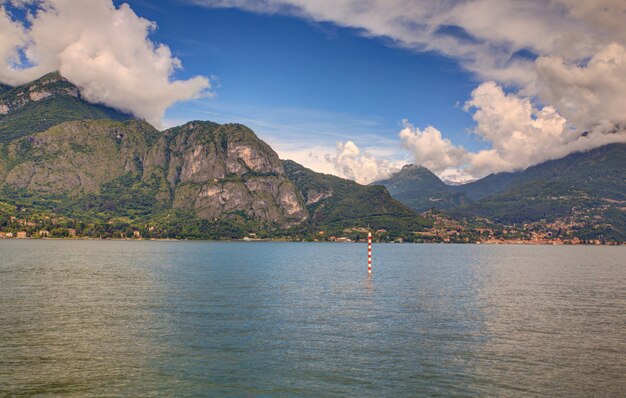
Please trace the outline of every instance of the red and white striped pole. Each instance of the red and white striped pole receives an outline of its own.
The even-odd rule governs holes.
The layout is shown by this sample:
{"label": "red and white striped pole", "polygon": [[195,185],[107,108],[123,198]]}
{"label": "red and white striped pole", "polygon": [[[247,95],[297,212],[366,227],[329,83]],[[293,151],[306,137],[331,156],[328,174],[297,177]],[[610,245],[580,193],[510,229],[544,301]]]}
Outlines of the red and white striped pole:
{"label": "red and white striped pole", "polygon": [[372,250],[372,237],[371,232],[368,232],[368,274],[371,274],[372,270],[371,268],[372,264],[372,258],[371,260]]}

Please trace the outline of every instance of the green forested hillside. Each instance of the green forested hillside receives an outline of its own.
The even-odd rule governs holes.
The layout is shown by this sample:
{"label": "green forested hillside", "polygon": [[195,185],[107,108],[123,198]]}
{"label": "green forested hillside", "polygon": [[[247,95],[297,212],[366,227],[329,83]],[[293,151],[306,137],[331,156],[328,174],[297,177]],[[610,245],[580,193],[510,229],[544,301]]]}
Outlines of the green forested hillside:
{"label": "green forested hillside", "polygon": [[520,186],[533,182],[549,182],[554,181],[572,188],[585,190],[599,196],[606,196],[612,198],[625,198],[626,192],[624,185],[624,167],[626,167],[626,144],[609,144],[586,152],[573,153],[563,158],[545,162],[516,173],[502,173],[491,175],[471,183],[455,187],[456,191],[464,193],[472,200],[479,200],[510,189],[527,191]]}
{"label": "green forested hillside", "polygon": [[[499,192],[484,196],[475,203],[453,209],[450,214],[457,216],[477,216],[486,217],[503,224],[515,224],[541,221],[552,222],[556,220],[564,220],[587,232],[581,233],[586,239],[599,238],[626,241],[626,144],[611,144],[587,152],[571,154],[563,158],[543,163],[519,173],[507,173],[506,184],[500,185]],[[470,184],[472,191],[482,187],[487,192],[494,191],[494,181],[500,184],[506,179],[495,175]]]}
{"label": "green forested hillside", "polygon": [[296,185],[302,194],[310,214],[313,225],[317,227],[325,227],[337,230],[353,227],[365,227],[369,226],[374,229],[385,229],[397,231],[418,231],[429,225],[426,220],[404,205],[391,197],[386,189],[381,186],[363,186],[353,181],[330,175],[314,172],[293,161],[285,160],[283,164],[287,175]]}
{"label": "green forested hillside", "polygon": [[[244,125],[195,121],[161,132],[147,123],[133,119],[129,116],[107,107],[88,103],[81,98],[78,89],[56,72],[18,88],[0,87],[0,213],[1,228],[20,228],[32,217],[46,220],[47,215],[61,215],[93,236],[108,236],[121,229],[128,235],[134,228],[151,237],[237,238],[247,235],[309,237],[322,231],[335,234],[360,233],[366,228],[389,231],[386,238],[402,237],[411,240],[415,232],[430,227],[436,219],[454,234],[462,234],[463,228],[498,224],[501,231],[515,224],[519,230],[530,231],[542,228],[587,240],[626,241],[626,144],[613,144],[543,163],[520,172],[491,175],[473,183],[455,187],[448,186],[424,167],[407,166],[379,185],[365,186],[335,176],[317,173],[289,160],[280,161],[276,153]],[[434,208],[446,213],[433,213],[426,219],[415,212]],[[11,218],[25,217],[22,224],[9,226]]]}
{"label": "green forested hillside", "polygon": [[474,182],[458,186],[447,186],[426,169],[416,166],[406,166],[389,179],[375,183],[386,186],[394,198],[419,211],[423,211],[429,208],[438,208],[453,218],[462,219],[480,217],[491,220],[501,225],[520,225],[539,222],[552,223],[557,222],[572,228],[581,239],[594,239],[626,241],[626,144],[616,143],[584,152],[570,154],[563,158],[549,161],[518,172],[493,174]]}
{"label": "green forested hillside", "polygon": [[221,233],[223,238],[240,238],[249,233],[263,234],[289,232],[306,224],[308,214],[297,189],[286,176],[276,153],[249,129],[239,124],[219,125],[215,123],[194,121],[161,133],[145,122],[137,121],[90,120],[64,123],[42,132],[13,140],[0,146],[0,201],[19,208],[48,212],[99,225],[123,223],[152,228],[152,235],[158,237],[195,237],[216,238]]}
{"label": "green forested hillside", "polygon": [[394,198],[416,211],[421,212],[431,209],[447,209],[467,202],[465,195],[461,192],[455,192],[454,187],[445,184],[433,173],[424,167],[413,165],[406,165],[398,172],[393,174],[390,178],[376,182],[370,185],[381,185],[386,187]]}
{"label": "green forested hillside", "polygon": [[3,91],[0,87],[0,142],[7,142],[20,137],[37,132],[43,131],[51,127],[67,121],[95,119],[128,120],[133,119],[133,116],[105,106],[88,102],[81,97],[77,88],[57,73],[51,73],[33,82]]}

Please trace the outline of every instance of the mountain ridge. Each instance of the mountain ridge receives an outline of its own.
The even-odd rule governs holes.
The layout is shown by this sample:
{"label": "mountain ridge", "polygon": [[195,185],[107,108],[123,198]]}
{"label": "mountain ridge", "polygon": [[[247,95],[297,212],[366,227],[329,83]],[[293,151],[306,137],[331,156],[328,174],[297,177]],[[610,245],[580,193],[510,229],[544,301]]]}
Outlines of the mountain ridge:
{"label": "mountain ridge", "polygon": [[[490,175],[481,179],[455,188],[464,192],[473,200],[479,200],[486,197],[503,191],[514,184],[519,184],[536,179],[552,180],[561,178],[564,176],[579,173],[590,177],[589,173],[584,173],[584,170],[594,172],[593,165],[589,164],[590,158],[594,158],[596,153],[602,156],[608,151],[626,147],[626,143],[615,143],[605,145],[585,151],[575,152],[558,159],[554,159],[535,165],[529,167],[519,172],[507,172]],[[622,157],[615,154],[616,160]]]}
{"label": "mountain ridge", "polygon": [[[422,211],[429,206],[457,219],[483,217],[504,225],[518,225],[540,222],[555,222],[579,228],[592,228],[587,237],[599,235],[622,241],[626,240],[626,180],[624,173],[626,166],[626,143],[613,143],[589,150],[570,154],[562,158],[548,161],[517,172],[493,174],[476,181],[458,186],[447,186],[440,192],[442,181],[423,187],[397,172],[389,179],[379,182],[391,187],[392,196],[416,210]],[[465,200],[451,205],[443,200],[453,194],[462,195]],[[423,172],[418,167],[404,170]]]}
{"label": "mountain ridge", "polygon": [[429,223],[402,203],[393,199],[386,188],[382,186],[367,186],[332,175],[315,172],[291,160],[282,160],[288,177],[298,187],[310,213],[312,222],[315,227],[330,226],[337,232],[347,228],[372,226],[377,229],[401,230],[420,230]]}
{"label": "mountain ridge", "polygon": [[390,178],[374,182],[369,185],[380,185],[385,186],[393,197],[416,211],[421,212],[434,208],[443,209],[447,209],[466,202],[465,194],[456,192],[453,188],[442,181],[433,173],[425,167],[410,164],[405,166],[399,171],[393,174]]}
{"label": "mountain ridge", "polygon": [[63,197],[66,202],[81,205],[81,198],[87,198],[95,204],[98,196],[108,195],[101,187],[107,186],[111,190],[135,193],[150,206],[137,203],[118,203],[121,208],[104,203],[95,211],[110,216],[122,216],[135,204],[152,212],[169,208],[187,211],[202,219],[212,220],[237,219],[287,227],[301,223],[308,218],[295,187],[287,178],[276,153],[244,126],[235,124],[223,125],[207,122],[191,122],[179,127],[160,132],[147,123],[140,121],[91,120],[62,123],[47,130],[14,140],[4,145],[0,165],[0,186],[15,193]]}
{"label": "mountain ridge", "polygon": [[43,76],[36,80],[16,87],[3,86],[0,90],[0,142],[7,142],[26,135],[47,130],[49,128],[64,122],[69,121],[99,119],[109,119],[122,121],[136,119],[131,115],[101,104],[94,104],[84,99],[80,94],[80,90],[57,72],[53,72]]}
{"label": "mountain ridge", "polygon": [[[420,232],[436,223],[454,229],[449,233],[461,233],[466,226],[477,225],[479,229],[494,222],[500,226],[547,222],[576,229],[576,235],[588,240],[597,237],[626,241],[626,183],[623,172],[626,168],[626,144],[613,144],[546,162],[516,173],[500,173],[460,186],[448,186],[426,168],[409,164],[389,178],[366,186],[335,176],[315,172],[290,160],[280,160],[272,148],[244,125],[194,121],[162,131],[129,115],[81,100],[79,90],[56,72],[14,89],[0,86],[0,207],[64,215],[98,227],[99,233],[111,234],[109,224],[122,228],[143,228],[156,237],[241,237],[248,232],[260,236],[312,236],[312,232],[358,236],[368,227],[386,234],[387,239],[403,238],[412,241]],[[471,233],[458,241],[477,239]],[[426,218],[418,214],[433,209],[440,212],[427,212]]]}

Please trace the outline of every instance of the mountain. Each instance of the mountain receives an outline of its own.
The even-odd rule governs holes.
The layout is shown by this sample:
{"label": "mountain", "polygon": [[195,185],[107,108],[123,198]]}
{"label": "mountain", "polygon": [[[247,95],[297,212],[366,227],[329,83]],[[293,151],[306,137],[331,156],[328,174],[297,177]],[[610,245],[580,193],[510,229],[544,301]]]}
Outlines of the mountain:
{"label": "mountain", "polygon": [[13,87],[0,83],[0,95],[4,93],[5,92],[10,91],[12,88]]}
{"label": "mountain", "polygon": [[467,202],[465,195],[461,192],[456,192],[454,188],[443,183],[434,173],[423,167],[415,165],[405,165],[400,171],[393,174],[390,178],[372,183],[371,185],[381,185],[387,188],[389,192],[394,198],[415,210],[420,212],[428,210],[432,208],[441,209],[447,209]]}
{"label": "mountain", "polygon": [[573,153],[560,159],[548,161],[515,173],[503,173],[493,174],[474,182],[454,188],[465,193],[471,200],[479,200],[510,189],[516,189],[525,184],[541,181],[561,183],[586,190],[602,196],[605,195],[621,197],[626,194],[624,187],[623,171],[626,164],[625,150],[626,144],[615,143],[584,152]]}
{"label": "mountain", "polygon": [[[92,236],[113,236],[113,231],[125,230],[126,237],[138,228],[154,237],[241,237],[253,231],[259,236],[274,236],[287,233],[305,237],[312,228],[344,233],[346,228],[359,229],[368,226],[396,231],[419,230],[428,223],[413,211],[392,198],[384,187],[366,187],[348,180],[316,173],[290,161],[282,162],[271,148],[244,125],[195,121],[160,132],[150,125],[110,108],[84,101],[76,87],[57,73],[53,73],[17,88],[0,87],[0,205],[30,218],[48,219],[51,213],[81,221],[83,233]],[[0,221],[7,220],[6,214],[0,214]]]}
{"label": "mountain", "polygon": [[626,144],[616,143],[584,152],[574,153],[559,159],[548,161],[519,172],[493,174],[479,180],[459,186],[444,185],[433,173],[422,167],[411,165],[405,167],[388,179],[374,183],[386,186],[394,198],[420,212],[432,208],[439,209],[455,219],[473,219],[477,217],[490,220],[500,225],[519,225],[533,223],[555,224],[557,229],[567,228],[576,236],[585,240],[609,240],[626,241]]}
{"label": "mountain", "polygon": [[286,175],[298,188],[304,200],[310,215],[313,226],[330,228],[339,231],[346,228],[370,226],[374,229],[385,229],[393,231],[414,231],[423,229],[428,223],[425,219],[419,216],[412,210],[390,196],[386,188],[379,186],[363,186],[353,181],[330,175],[315,172],[291,160],[285,160],[283,163]]}
{"label": "mountain", "polygon": [[[462,186],[446,185],[427,169],[417,166],[407,166],[379,185],[365,186],[334,176],[314,172],[292,161],[281,161],[271,148],[244,125],[195,121],[163,131],[110,108],[88,102],[81,98],[78,89],[58,74],[54,73],[17,88],[0,87],[0,228],[8,227],[12,219],[20,219],[23,227],[34,219],[45,220],[61,215],[81,225],[81,233],[90,236],[112,236],[120,230],[132,237],[136,228],[153,237],[190,237],[207,238],[240,237],[253,232],[260,236],[287,235],[310,238],[312,231],[357,236],[367,227],[389,231],[387,238],[414,239],[413,231],[421,231],[436,221],[448,228],[459,220],[471,228],[484,222],[503,226],[514,224],[530,231],[538,225],[542,228],[586,240],[607,240],[626,241],[626,144],[613,144],[543,163],[520,172],[495,174]],[[414,212],[433,208],[440,210],[425,218]],[[453,228],[458,232],[465,227],[460,225]]]}
{"label": "mountain", "polygon": [[275,152],[249,129],[239,124],[221,125],[209,122],[193,122],[161,132],[142,121],[93,120],[62,123],[45,131],[13,140],[1,146],[0,159],[0,200],[17,205],[38,206],[79,218],[106,221],[118,218],[141,218],[147,223],[153,218],[172,216],[174,224],[178,213],[201,220],[233,222],[252,230],[259,225],[274,225],[282,228],[301,224],[309,218],[297,188],[286,176],[281,162]]}
{"label": "mountain", "polygon": [[81,95],[77,87],[64,78],[57,72],[52,72],[32,82],[13,88],[6,86],[0,86],[0,142],[7,142],[26,135],[42,131],[66,121],[86,120],[91,119],[132,120],[133,116],[105,106],[88,102]]}
{"label": "mountain", "polygon": [[608,145],[585,152],[571,154],[563,158],[546,162],[517,173],[503,173],[489,176],[481,180],[460,187],[468,196],[480,199],[475,203],[456,209],[457,213],[489,217],[508,223],[536,221],[542,219],[552,219],[578,214],[582,216],[593,216],[598,224],[611,224],[611,218],[619,224],[626,224],[623,210],[626,203],[626,144],[617,143]]}
{"label": "mountain", "polygon": [[427,169],[413,165],[405,166],[391,178],[373,183],[386,186],[394,198],[419,211],[430,208],[449,209],[453,214],[472,215],[494,218],[508,223],[532,221],[545,218],[551,219],[568,214],[574,209],[582,209],[595,207],[608,203],[626,201],[626,144],[618,143],[608,145],[585,152],[574,153],[560,159],[553,160],[516,172],[493,174],[473,182],[457,186],[446,185]]}

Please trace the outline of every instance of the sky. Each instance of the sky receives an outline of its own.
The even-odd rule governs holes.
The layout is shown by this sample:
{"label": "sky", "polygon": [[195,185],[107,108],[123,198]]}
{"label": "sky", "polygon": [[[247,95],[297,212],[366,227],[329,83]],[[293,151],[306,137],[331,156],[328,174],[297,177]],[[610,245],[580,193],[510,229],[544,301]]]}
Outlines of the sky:
{"label": "sky", "polygon": [[246,123],[283,158],[290,158],[312,169],[368,183],[387,177],[407,163],[421,164],[448,181],[467,181],[497,172],[521,170],[532,165],[613,142],[626,142],[626,0],[575,1],[571,0],[476,0],[472,1],[358,0],[126,0],[0,0],[0,82],[17,86],[56,69],[78,87],[86,98],[132,113],[161,129],[195,120]]}

